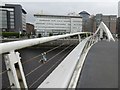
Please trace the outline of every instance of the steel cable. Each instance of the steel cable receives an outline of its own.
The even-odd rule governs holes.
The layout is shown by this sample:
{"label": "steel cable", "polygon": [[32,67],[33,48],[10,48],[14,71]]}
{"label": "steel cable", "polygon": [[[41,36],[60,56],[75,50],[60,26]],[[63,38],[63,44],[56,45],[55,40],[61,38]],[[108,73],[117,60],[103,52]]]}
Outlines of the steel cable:
{"label": "steel cable", "polygon": [[7,72],[8,71],[10,71],[10,69],[6,70],[5,70],[1,72],[0,71],[0,75],[1,75]]}
{"label": "steel cable", "polygon": [[[65,55],[60,58],[62,59],[60,59],[50,68],[42,75],[36,80],[34,80],[36,81],[32,83],[29,88],[30,88],[36,83],[47,73],[58,63],[69,53],[66,53]],[[70,45],[67,47],[67,49],[71,46],[74,44]]]}
{"label": "steel cable", "polygon": [[[36,58],[41,57],[39,56],[43,56],[40,54],[36,56],[23,62],[22,64],[25,64],[35,59]],[[46,50],[46,54],[62,46],[63,44],[64,46],[64,43],[60,45],[47,51]]]}
{"label": "steel cable", "polygon": [[[73,44],[70,45],[52,57],[54,56],[47,60],[48,62],[47,63],[58,55],[74,44]],[[26,77],[28,76],[39,68],[44,65],[44,64],[41,65],[32,70],[30,72],[25,75]],[[45,63],[46,64],[46,63]]]}

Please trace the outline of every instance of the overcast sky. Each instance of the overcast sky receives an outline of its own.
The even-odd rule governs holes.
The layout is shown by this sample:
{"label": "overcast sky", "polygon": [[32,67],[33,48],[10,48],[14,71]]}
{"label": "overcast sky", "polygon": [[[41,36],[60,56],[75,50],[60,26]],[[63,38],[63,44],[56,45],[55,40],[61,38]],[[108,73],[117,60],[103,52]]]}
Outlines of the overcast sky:
{"label": "overcast sky", "polygon": [[48,0],[44,0],[44,3],[43,0],[24,0],[24,3],[23,0],[4,0],[4,2],[2,1],[3,4],[7,3],[20,4],[22,5],[23,9],[25,9],[27,13],[27,22],[34,23],[34,16],[32,16],[36,13],[40,13],[42,10],[45,14],[66,15],[71,12],[75,12],[78,13],[84,10],[85,12],[86,10],[89,14],[94,15],[98,13],[101,13],[107,15],[117,15],[118,13],[118,1],[120,0],[99,0],[101,1],[97,0],[71,0],[67,1],[69,0],[49,0],[49,3]]}

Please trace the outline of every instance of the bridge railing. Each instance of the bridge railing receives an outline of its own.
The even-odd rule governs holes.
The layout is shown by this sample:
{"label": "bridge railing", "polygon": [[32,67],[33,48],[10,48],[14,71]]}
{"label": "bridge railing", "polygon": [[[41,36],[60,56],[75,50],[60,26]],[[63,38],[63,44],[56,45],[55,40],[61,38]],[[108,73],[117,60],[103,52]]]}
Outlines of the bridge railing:
{"label": "bridge railing", "polygon": [[77,35],[78,37],[79,35],[79,41],[81,41],[80,35],[83,34],[88,33],[90,32],[77,32],[79,33],[74,33],[70,34],[62,35],[47,37],[32,39],[27,40],[15,41],[11,42],[3,43],[0,44],[0,54],[4,54],[6,68],[10,84],[11,88],[28,88],[26,81],[26,80],[23,70],[23,66],[22,68],[20,53],[15,51],[23,48],[32,46],[36,45],[50,41],[51,41],[63,38]]}
{"label": "bridge railing", "polygon": [[[75,83],[74,80],[71,80],[73,76],[73,74],[75,70],[76,66],[80,59],[81,55],[85,52],[86,52],[86,51],[89,47],[95,43],[95,41],[92,36],[90,36],[86,38],[79,43],[70,53],[58,66],[43,82],[38,88],[66,88],[70,87],[71,89],[71,86]],[[81,66],[81,69],[83,64],[83,63],[79,65]]]}
{"label": "bridge railing", "polygon": [[[97,37],[99,38],[99,36],[96,35],[99,33],[100,30],[100,37],[101,39],[103,35],[103,30],[106,33],[109,40],[109,41],[112,40],[114,41],[114,39],[111,34],[109,30],[103,22],[102,22],[93,36],[90,37],[85,39],[84,41],[83,39],[81,43],[81,40],[80,34],[90,33],[88,32],[81,32],[69,34],[55,36],[39,38],[26,40],[18,41],[3,43],[0,44],[0,54],[5,54],[5,62],[7,70],[6,69],[10,83],[11,88],[28,88],[26,81],[26,80],[23,70],[23,66],[22,68],[20,53],[15,51],[23,48],[32,46],[36,45],[50,41],[51,41],[63,38],[72,36],[77,35],[78,35],[79,39],[79,43],[80,42],[78,46],[65,58],[66,59],[62,61],[64,62],[60,64],[56,69],[60,67],[61,67],[62,70],[61,64],[65,64],[63,65],[68,69],[69,69],[70,65],[69,67],[66,67],[67,61],[68,63],[71,59],[71,65],[72,65],[70,70],[71,71],[67,70],[71,73],[70,74],[66,73],[67,77],[65,80],[66,83],[65,83],[61,85],[64,85],[59,87],[65,87],[64,88],[68,86],[69,81],[71,78],[71,76],[74,70],[78,60],[80,57],[82,52],[90,46],[96,41],[98,40]],[[72,61],[75,59],[73,58],[72,60],[72,58],[74,54],[75,56],[77,51],[77,55],[75,61],[76,59],[76,62]],[[43,83],[42,85],[41,83],[40,87],[45,87]],[[63,79],[66,77],[61,78]],[[42,82],[44,83],[46,81]],[[74,66],[73,64],[74,62]],[[49,88],[49,85],[48,86]],[[58,88],[59,86],[57,87]]]}
{"label": "bridge railing", "polygon": [[61,62],[57,68],[48,76],[38,88],[76,88],[77,82],[83,66],[85,60],[86,54],[87,56],[88,51],[92,45],[98,41],[99,41],[99,39],[103,38],[103,33],[104,31],[107,35],[109,41],[112,40],[114,41],[114,39],[112,35],[109,30],[103,22],[102,21],[98,29],[93,35],[94,36],[91,36],[85,39],[77,45],[73,51],[62,61],[64,62]]}

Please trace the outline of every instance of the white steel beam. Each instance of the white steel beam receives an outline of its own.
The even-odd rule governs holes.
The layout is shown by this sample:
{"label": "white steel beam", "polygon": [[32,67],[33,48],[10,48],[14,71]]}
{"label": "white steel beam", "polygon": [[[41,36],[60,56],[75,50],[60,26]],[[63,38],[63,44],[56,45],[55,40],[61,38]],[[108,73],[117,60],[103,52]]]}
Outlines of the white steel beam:
{"label": "white steel beam", "polygon": [[13,85],[12,88],[28,88],[27,85],[25,77],[22,66],[21,62],[20,58],[21,59],[20,55],[19,57],[20,53],[18,52],[11,51],[10,54],[6,54],[5,57],[5,62],[7,70],[10,70],[6,73],[8,73],[8,77],[10,82],[10,85]]}
{"label": "white steel beam", "polygon": [[43,82],[38,88],[67,88],[69,84],[70,80],[72,76],[77,63],[79,59],[84,48],[84,47],[88,41],[91,37],[87,37],[89,38],[84,39],[82,42],[77,45],[73,51],[71,51],[69,55],[59,64],[56,68]]}
{"label": "white steel beam", "polygon": [[[115,41],[115,40],[112,35],[110,31],[106,25],[105,26],[104,22],[101,22],[97,30],[94,34],[95,36],[99,31],[103,30],[106,34],[108,38],[109,42],[110,40]],[[101,34],[100,33],[100,35],[101,35]]]}
{"label": "white steel beam", "polygon": [[43,43],[50,41],[55,40],[62,38],[63,38],[76,35],[87,33],[90,33],[88,32],[79,32],[75,33],[62,35],[53,36],[49,37],[45,37],[32,39],[17,41],[12,42],[2,43],[0,45],[0,54],[3,53],[9,52],[13,50],[16,50],[27,47],[32,46]]}

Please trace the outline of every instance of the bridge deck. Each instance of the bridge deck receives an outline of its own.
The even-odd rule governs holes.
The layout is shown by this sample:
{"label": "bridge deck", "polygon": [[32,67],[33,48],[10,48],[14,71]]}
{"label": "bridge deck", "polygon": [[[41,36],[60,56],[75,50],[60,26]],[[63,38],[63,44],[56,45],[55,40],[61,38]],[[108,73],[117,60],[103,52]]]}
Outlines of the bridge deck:
{"label": "bridge deck", "polygon": [[116,41],[115,43],[111,41],[112,42],[102,41],[97,43],[90,49],[90,50],[86,58],[83,68],[81,75],[79,78],[79,79],[78,83],[77,88],[117,88],[118,86],[118,42]]}

